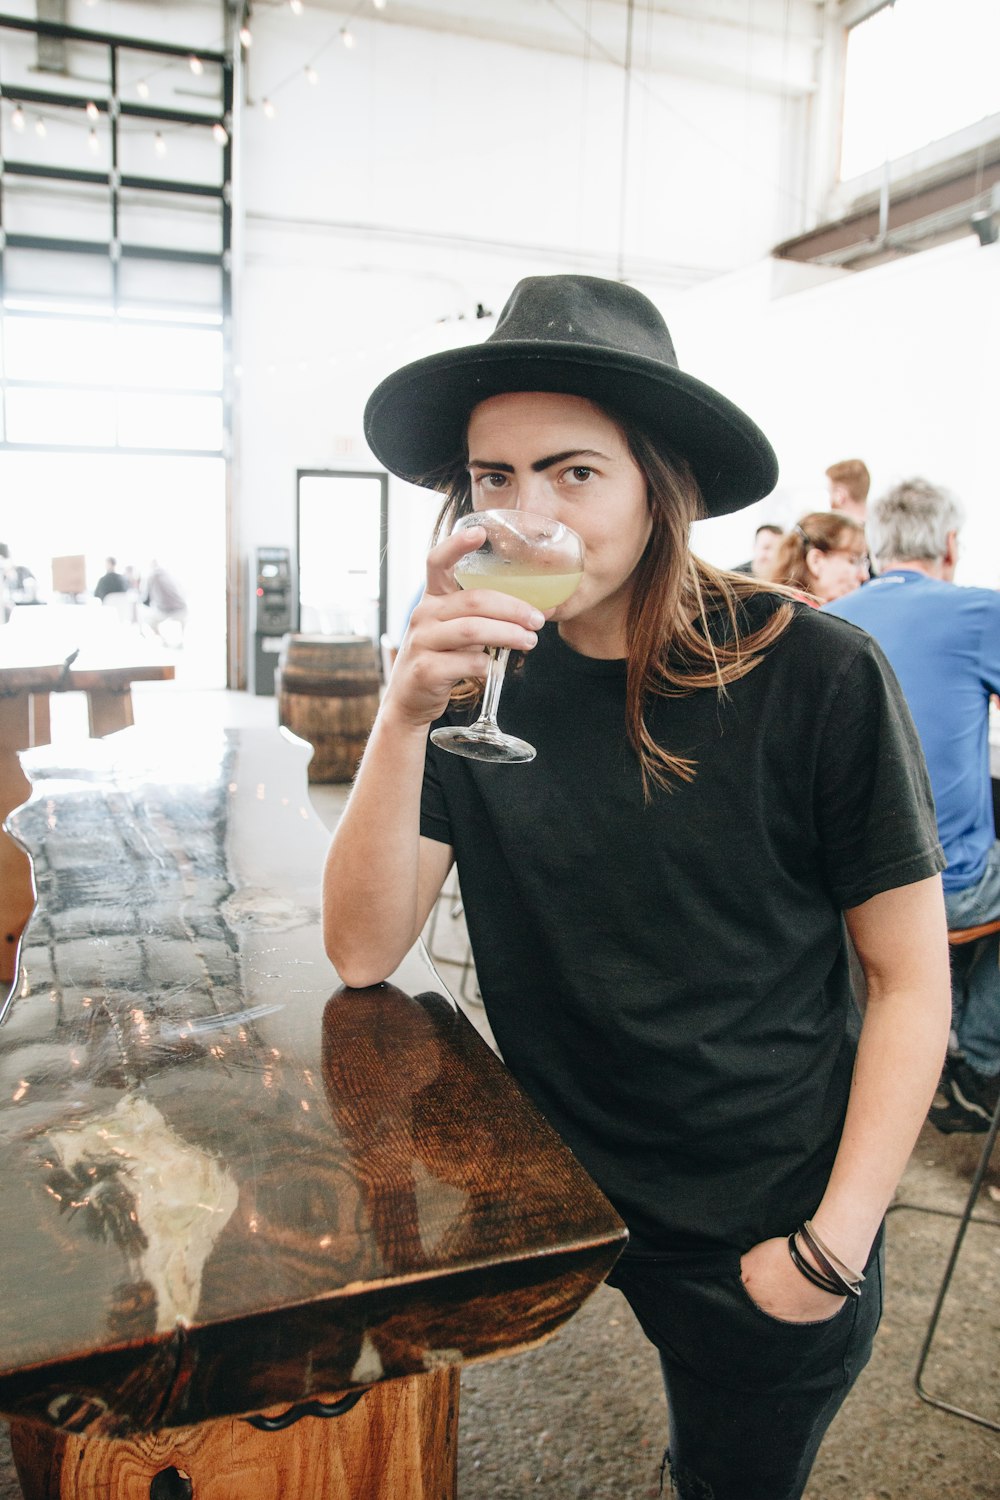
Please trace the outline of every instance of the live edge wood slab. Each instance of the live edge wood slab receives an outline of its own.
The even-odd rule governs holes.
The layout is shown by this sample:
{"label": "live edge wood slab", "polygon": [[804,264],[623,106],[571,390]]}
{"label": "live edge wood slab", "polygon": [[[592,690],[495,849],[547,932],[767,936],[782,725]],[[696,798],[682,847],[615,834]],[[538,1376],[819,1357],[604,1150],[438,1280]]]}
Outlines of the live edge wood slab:
{"label": "live edge wood slab", "polygon": [[[454,1493],[459,1366],[540,1342],[569,1317],[608,1272],[626,1240],[617,1215],[449,998],[421,949],[413,952],[390,983],[362,991],[342,988],[321,947],[317,892],[327,837],[306,796],[307,746],[275,730],[240,730],[163,742],[130,729],[109,738],[29,751],[21,759],[33,791],[7,824],[32,859],[38,902],[19,945],[19,978],[0,1036],[0,1413],[6,1415],[27,1500],[79,1495],[224,1500],[334,1494],[354,1500],[440,1500]],[[310,1414],[281,1432],[259,1431],[245,1415],[291,1413],[296,1403],[334,1402],[361,1392],[351,1409],[326,1421]]]}

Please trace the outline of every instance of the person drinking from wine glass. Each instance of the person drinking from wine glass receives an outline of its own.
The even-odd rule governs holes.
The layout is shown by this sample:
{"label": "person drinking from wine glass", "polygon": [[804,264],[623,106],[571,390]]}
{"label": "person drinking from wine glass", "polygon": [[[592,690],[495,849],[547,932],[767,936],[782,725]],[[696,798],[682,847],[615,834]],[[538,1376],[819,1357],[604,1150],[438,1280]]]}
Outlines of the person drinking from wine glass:
{"label": "person drinking from wine glass", "polygon": [[[773,450],[754,422],[720,393],[679,369],[667,327],[651,302],[628,285],[577,275],[522,280],[485,343],[431,356],[392,373],[369,398],[365,426],[372,451],[394,474],[441,489],[446,497],[426,579],[329,854],[323,885],[326,950],[348,986],[384,981],[417,938],[455,861],[483,1000],[505,1063],[627,1220],[631,1242],[612,1274],[660,1354],[670,1411],[668,1466],[676,1494],[726,1500],[790,1500],[801,1495],[820,1439],[869,1355],[881,1307],[883,1216],[933,1096],[947,1042],[950,1008],[946,933],[933,805],[918,742],[897,685],[875,642],[770,584],[710,567],[688,547],[692,520],[734,511],[770,493],[778,474]],[[583,579],[563,602],[544,612],[512,594],[456,583],[455,566],[485,541],[481,527],[451,528],[468,512],[505,509],[551,517],[584,542]],[[502,726],[535,748],[531,763],[489,764],[452,755],[427,740],[432,727],[473,722],[488,647],[521,654],[503,689]],[[848,982],[848,933],[867,975],[863,1025]]]}

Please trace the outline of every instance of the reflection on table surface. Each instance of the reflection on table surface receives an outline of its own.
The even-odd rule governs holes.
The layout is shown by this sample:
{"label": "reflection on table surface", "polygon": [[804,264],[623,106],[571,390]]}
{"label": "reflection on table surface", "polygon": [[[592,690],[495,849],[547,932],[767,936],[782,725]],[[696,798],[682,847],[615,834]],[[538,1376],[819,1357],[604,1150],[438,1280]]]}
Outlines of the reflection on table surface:
{"label": "reflection on table surface", "polygon": [[187,1423],[503,1352],[551,1333],[607,1273],[625,1238],[615,1214],[440,987],[430,963],[415,949],[388,986],[344,991],[323,952],[317,902],[327,836],[307,800],[306,747],[274,730],[242,730],[160,744],[132,729],[105,740],[32,751],[22,758],[34,790],[10,824],[33,858],[39,901],[22,941],[20,986],[0,1035],[0,1183],[6,1296],[0,1302],[0,1411],[93,1432]]}

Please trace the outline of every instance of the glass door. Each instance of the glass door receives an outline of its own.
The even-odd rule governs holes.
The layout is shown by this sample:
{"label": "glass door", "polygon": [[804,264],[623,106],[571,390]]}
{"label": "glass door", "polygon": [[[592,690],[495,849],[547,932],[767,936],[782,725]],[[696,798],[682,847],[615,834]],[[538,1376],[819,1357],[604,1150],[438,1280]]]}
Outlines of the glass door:
{"label": "glass door", "polygon": [[388,476],[384,473],[340,471],[298,471],[297,483],[298,630],[303,634],[356,635],[370,638],[377,649],[386,627]]}

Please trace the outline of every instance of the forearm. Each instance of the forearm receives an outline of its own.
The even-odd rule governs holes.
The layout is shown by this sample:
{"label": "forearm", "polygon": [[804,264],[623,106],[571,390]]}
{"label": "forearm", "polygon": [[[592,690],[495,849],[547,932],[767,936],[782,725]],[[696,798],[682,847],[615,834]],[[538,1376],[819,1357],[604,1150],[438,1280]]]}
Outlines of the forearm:
{"label": "forearm", "polygon": [[880,995],[876,986],[870,989],[841,1141],[825,1194],[812,1217],[820,1236],[847,1265],[860,1270],[908,1160],[934,1094],[946,1048],[951,1013],[946,973],[917,994],[910,988]]}
{"label": "forearm", "polygon": [[326,950],[344,982],[357,986],[380,982],[397,966],[419,933],[418,900],[419,876],[419,811],[427,728],[397,722],[387,702],[378,715],[345,810],[335,830],[325,867],[323,886],[323,927]]}

